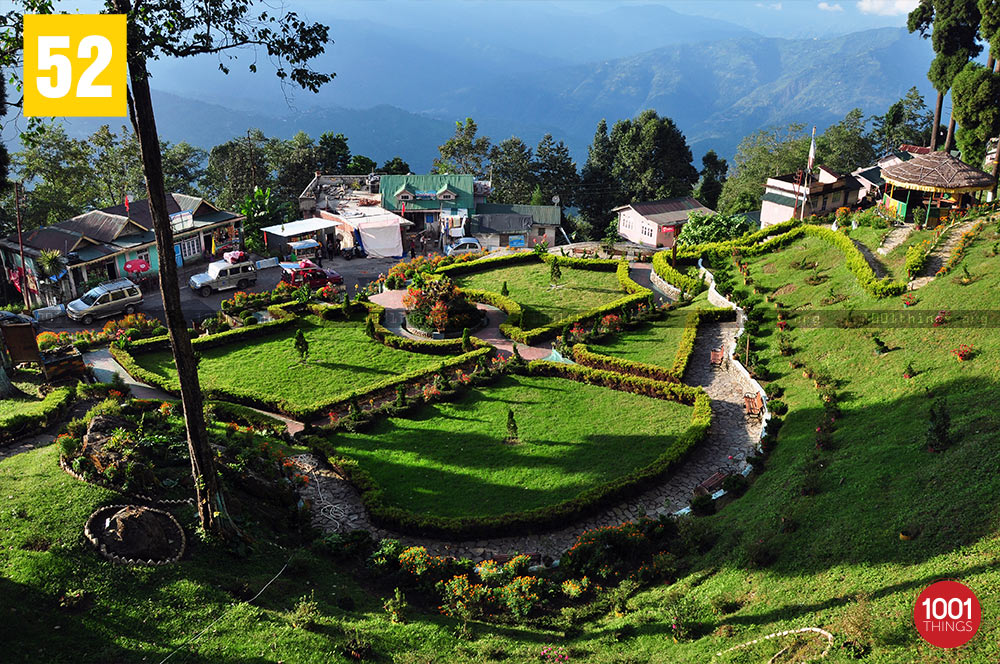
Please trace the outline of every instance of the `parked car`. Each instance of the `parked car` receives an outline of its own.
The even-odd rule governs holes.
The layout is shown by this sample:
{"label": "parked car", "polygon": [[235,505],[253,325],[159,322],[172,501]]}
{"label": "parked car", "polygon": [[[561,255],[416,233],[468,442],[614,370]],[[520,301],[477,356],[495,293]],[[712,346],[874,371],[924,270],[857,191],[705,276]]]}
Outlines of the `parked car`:
{"label": "parked car", "polygon": [[297,288],[306,283],[311,289],[318,289],[328,285],[340,286],[344,283],[343,277],[335,270],[320,268],[316,266],[309,266],[303,267],[299,266],[291,267],[284,265],[281,280]]}
{"label": "parked car", "polygon": [[246,261],[231,263],[225,260],[220,260],[210,263],[206,272],[193,275],[189,280],[189,287],[205,298],[213,292],[235,288],[242,289],[255,285],[257,278],[257,268],[253,261]]}
{"label": "parked car", "polygon": [[451,256],[479,252],[484,250],[478,239],[474,237],[464,237],[459,239],[456,243],[450,246],[446,250],[446,255]]}
{"label": "parked car", "polygon": [[100,284],[67,305],[66,310],[68,318],[86,325],[91,325],[95,319],[104,318],[124,313],[128,315],[133,314],[143,302],[143,296],[138,286],[127,278],[121,278],[116,280]]}

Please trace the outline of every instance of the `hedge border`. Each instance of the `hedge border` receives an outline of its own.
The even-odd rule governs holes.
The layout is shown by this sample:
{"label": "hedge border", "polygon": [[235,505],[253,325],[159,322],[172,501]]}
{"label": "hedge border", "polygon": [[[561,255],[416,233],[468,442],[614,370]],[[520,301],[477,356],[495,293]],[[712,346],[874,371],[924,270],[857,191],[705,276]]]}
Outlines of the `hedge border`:
{"label": "hedge border", "polygon": [[476,539],[500,536],[541,533],[588,516],[606,507],[638,494],[656,484],[704,438],[711,423],[711,404],[707,394],[701,389],[680,384],[657,381],[574,365],[538,360],[527,364],[527,372],[532,375],[553,376],[693,406],[691,424],[685,432],[653,462],[613,480],[586,490],[575,498],[541,508],[485,517],[442,517],[421,515],[402,508],[384,505],[381,489],[367,472],[360,468],[355,460],[335,456],[335,451],[327,440],[316,452],[324,455],[346,475],[358,490],[372,521],[379,526],[400,532],[453,540]]}
{"label": "hedge border", "polygon": [[37,408],[37,412],[29,414],[17,413],[0,418],[0,446],[10,443],[25,431],[31,429],[44,429],[64,415],[66,410],[76,397],[75,385],[56,388],[43,397],[41,401],[28,404]]}
{"label": "hedge border", "polygon": [[862,253],[848,236],[821,226],[806,225],[801,227],[805,233],[821,239],[841,250],[847,267],[856,276],[858,283],[867,293],[876,298],[902,295],[907,289],[906,283],[892,281],[889,277],[878,279]]}

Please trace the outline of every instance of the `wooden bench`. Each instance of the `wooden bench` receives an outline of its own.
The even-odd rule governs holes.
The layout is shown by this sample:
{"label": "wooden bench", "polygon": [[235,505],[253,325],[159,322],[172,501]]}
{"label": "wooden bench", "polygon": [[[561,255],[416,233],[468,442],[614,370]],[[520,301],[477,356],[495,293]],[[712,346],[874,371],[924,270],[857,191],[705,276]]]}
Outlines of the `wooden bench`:
{"label": "wooden bench", "polygon": [[744,394],[745,410],[745,414],[749,417],[754,417],[758,419],[762,418],[764,408],[763,397],[758,393],[753,394]]}
{"label": "wooden bench", "polygon": [[714,474],[704,481],[695,487],[693,491],[694,495],[711,495],[721,488],[725,480],[731,473],[720,471]]}
{"label": "wooden bench", "polygon": [[712,367],[717,368],[721,367],[723,363],[724,359],[724,350],[720,347],[713,349],[710,353],[710,363]]}

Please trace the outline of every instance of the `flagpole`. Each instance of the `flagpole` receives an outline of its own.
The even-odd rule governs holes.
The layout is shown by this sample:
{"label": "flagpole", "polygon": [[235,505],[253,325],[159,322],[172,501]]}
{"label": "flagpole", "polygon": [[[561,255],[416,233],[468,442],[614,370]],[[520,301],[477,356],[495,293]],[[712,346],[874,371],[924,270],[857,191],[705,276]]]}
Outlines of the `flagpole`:
{"label": "flagpole", "polygon": [[811,176],[811,172],[815,158],[815,137],[816,127],[813,125],[810,148],[807,160],[807,164],[804,195],[803,196],[803,202],[800,214],[800,221],[804,219],[804,215],[805,207],[809,197],[809,191]]}

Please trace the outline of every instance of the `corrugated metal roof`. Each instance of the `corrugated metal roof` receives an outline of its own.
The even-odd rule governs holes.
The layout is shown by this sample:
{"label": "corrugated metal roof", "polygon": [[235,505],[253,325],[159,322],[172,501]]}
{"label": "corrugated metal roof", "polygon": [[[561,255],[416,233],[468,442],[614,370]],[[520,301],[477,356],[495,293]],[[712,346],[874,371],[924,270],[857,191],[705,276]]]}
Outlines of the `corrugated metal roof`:
{"label": "corrugated metal roof", "polygon": [[787,207],[795,208],[796,202],[794,198],[771,192],[766,192],[762,198],[762,202],[770,202]]}
{"label": "corrugated metal roof", "polygon": [[689,212],[693,211],[708,214],[715,214],[715,211],[704,206],[692,197],[688,196],[656,201],[636,203],[615,208],[616,211],[630,207],[645,218],[658,224],[674,224],[687,221]]}
{"label": "corrugated metal roof", "polygon": [[[65,253],[72,251],[81,238],[81,234],[64,229],[57,226],[50,226],[37,229],[22,234],[24,244],[39,250],[55,250]],[[17,238],[16,234],[7,239],[17,245]]]}
{"label": "corrugated metal roof", "polygon": [[513,213],[500,213],[498,214],[480,214],[474,215],[470,226],[472,234],[482,233],[503,234],[521,234],[531,230],[533,223],[533,218],[529,215]]}
{"label": "corrugated metal roof", "polygon": [[518,214],[531,216],[536,224],[559,226],[561,221],[561,207],[552,205],[532,205],[510,204],[483,203],[478,205],[476,211],[481,214]]}

